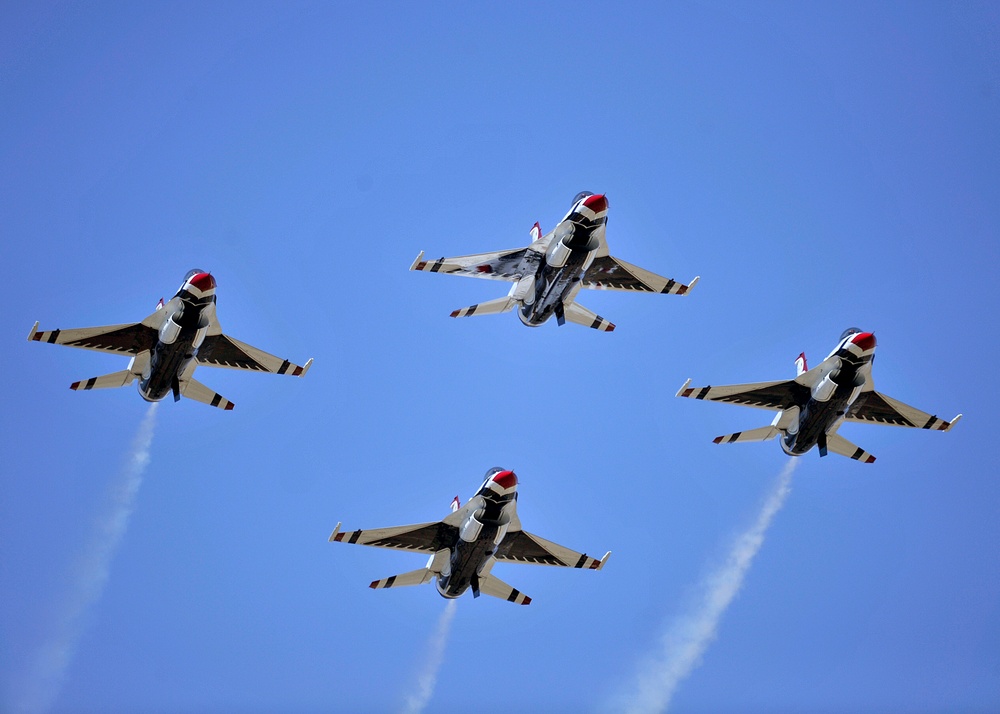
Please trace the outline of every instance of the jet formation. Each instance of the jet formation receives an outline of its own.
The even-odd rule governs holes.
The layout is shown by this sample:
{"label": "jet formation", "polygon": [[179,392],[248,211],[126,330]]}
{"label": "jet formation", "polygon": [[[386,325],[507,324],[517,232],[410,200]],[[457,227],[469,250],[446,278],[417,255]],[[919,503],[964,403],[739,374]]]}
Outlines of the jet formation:
{"label": "jet formation", "polygon": [[[513,283],[507,296],[451,312],[452,317],[505,313],[515,309],[524,326],[538,327],[554,316],[559,325],[572,322],[609,333],[616,325],[575,302],[581,288],[686,295],[700,278],[685,284],[660,276],[611,256],[605,236],[609,204],[605,195],[580,192],[565,217],[546,235],[535,222],[528,247],[425,261],[421,252],[409,269],[506,281]],[[224,335],[216,315],[216,281],[212,275],[196,268],[187,273],[177,294],[140,322],[100,327],[39,331],[36,321],[28,340],[132,356],[125,370],[72,383],[73,391],[120,387],[136,382],[142,399],[156,403],[171,393],[177,402],[182,396],[229,411],[235,404],[192,378],[199,365],[304,376],[314,360],[301,366]],[[599,560],[523,531],[517,512],[518,479],[514,472],[498,467],[489,470],[481,487],[463,507],[456,496],[451,513],[442,520],[411,525],[344,532],[339,522],[328,540],[424,553],[430,556],[424,568],[372,581],[370,588],[379,589],[434,583],[440,595],[453,600],[471,589],[474,598],[484,594],[527,606],[531,598],[491,574],[496,562],[516,562],[601,571],[611,552]],[[800,456],[817,446],[821,457],[831,452],[870,464],[876,457],[836,433],[845,421],[949,431],[962,416],[946,421],[875,391],[871,373],[876,344],[874,334],[849,327],[827,359],[809,370],[804,353],[799,355],[795,379],[723,386],[690,387],[689,378],[676,396],[744,405],[778,412],[770,425],[717,437],[715,444],[780,439],[781,448],[790,456]]]}
{"label": "jet formation", "polygon": [[716,437],[714,444],[770,440],[780,436],[781,447],[789,456],[799,456],[818,446],[820,457],[832,452],[865,463],[873,463],[877,458],[836,433],[845,421],[949,431],[963,415],[958,415],[949,422],[905,404],[875,390],[871,373],[877,342],[874,334],[852,327],[843,333],[837,346],[821,364],[809,370],[804,352],[796,360],[797,376],[791,380],[691,388],[689,378],[675,396],[744,405],[778,412],[771,425]]}
{"label": "jet formation", "polygon": [[518,316],[524,325],[536,328],[555,316],[559,325],[571,322],[606,332],[615,330],[614,324],[577,303],[576,298],[581,288],[660,293],[682,295],[688,294],[700,278],[696,277],[688,284],[665,278],[611,256],[605,236],[609,202],[605,195],[581,192],[574,198],[571,209],[552,231],[543,235],[537,222],[530,231],[532,241],[528,247],[426,261],[422,251],[411,266],[411,270],[450,274],[512,282],[508,296],[453,311],[451,318],[503,313],[518,308]]}
{"label": "jet formation", "polygon": [[75,382],[69,387],[74,390],[85,390],[123,387],[136,381],[141,398],[151,402],[160,401],[172,392],[175,402],[183,396],[224,410],[232,410],[235,404],[193,378],[193,373],[198,365],[304,376],[312,364],[312,359],[300,366],[241,342],[223,333],[216,315],[216,282],[212,274],[195,268],[187,273],[178,292],[165,304],[161,300],[155,311],[140,322],[99,327],[44,331],[39,331],[36,321],[27,340],[133,356],[126,370]]}
{"label": "jet formation", "polygon": [[439,594],[448,599],[458,598],[471,588],[474,598],[484,594],[522,605],[529,605],[532,599],[496,577],[491,571],[496,562],[515,562],[596,570],[602,569],[610,555],[610,551],[599,560],[523,531],[516,511],[518,478],[513,471],[497,467],[487,470],[485,481],[472,498],[462,507],[457,496],[452,503],[452,512],[441,521],[394,527],[341,532],[339,522],[328,540],[333,541],[426,553],[431,555],[424,568],[374,581],[370,584],[372,590],[424,584],[434,580]]}

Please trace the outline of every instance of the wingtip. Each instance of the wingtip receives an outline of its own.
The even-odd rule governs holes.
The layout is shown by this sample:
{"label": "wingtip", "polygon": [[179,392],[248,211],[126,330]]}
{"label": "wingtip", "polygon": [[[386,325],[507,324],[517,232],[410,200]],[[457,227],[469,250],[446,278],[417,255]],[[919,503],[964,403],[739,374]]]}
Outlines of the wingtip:
{"label": "wingtip", "polygon": [[304,365],[303,365],[301,373],[297,376],[304,377],[311,367],[313,363],[314,359],[310,357]]}
{"label": "wingtip", "polygon": [[417,266],[422,260],[424,255],[424,251],[420,251],[420,252],[411,265],[409,269],[410,271],[417,270]]}
{"label": "wingtip", "polygon": [[39,323],[40,322],[36,321],[33,326],[27,338],[28,341],[32,341],[34,338],[38,330]]}
{"label": "wingtip", "polygon": [[596,570],[600,571],[605,565],[611,555],[611,551],[609,551],[600,559],[599,564]]}
{"label": "wingtip", "polygon": [[342,522],[338,522],[335,528],[329,537],[328,542],[334,542],[341,528]]}
{"label": "wingtip", "polygon": [[695,286],[696,286],[700,279],[700,276],[695,276],[690,282],[687,287],[687,290],[685,291],[685,295],[689,295]]}
{"label": "wingtip", "polygon": [[676,397],[680,397],[685,396],[683,393],[691,383],[692,379],[689,377],[675,395]]}
{"label": "wingtip", "polygon": [[524,597],[523,595],[523,600],[520,604],[525,606],[531,604],[532,600],[530,597],[525,595]]}
{"label": "wingtip", "polygon": [[950,421],[948,425],[947,430],[949,430],[955,426],[959,422],[964,415],[960,413]]}
{"label": "wingtip", "polygon": [[377,589],[379,581],[377,579],[376,581],[372,581],[369,586],[369,588],[373,589]]}

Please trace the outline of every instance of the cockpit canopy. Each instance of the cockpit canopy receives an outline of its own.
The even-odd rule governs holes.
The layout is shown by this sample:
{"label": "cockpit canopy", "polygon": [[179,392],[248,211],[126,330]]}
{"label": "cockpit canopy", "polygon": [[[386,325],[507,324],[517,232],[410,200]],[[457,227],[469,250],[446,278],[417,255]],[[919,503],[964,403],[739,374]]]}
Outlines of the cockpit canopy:
{"label": "cockpit canopy", "polygon": [[863,331],[859,328],[855,327],[849,327],[844,331],[840,337],[841,341],[853,334],[861,333]]}
{"label": "cockpit canopy", "polygon": [[593,192],[585,191],[581,191],[583,192],[578,193],[573,200],[572,205],[576,206],[575,205],[585,198],[594,195]]}
{"label": "cockpit canopy", "polygon": [[492,477],[497,474],[507,470],[507,469],[500,467],[493,467],[487,471],[483,481],[488,481]]}
{"label": "cockpit canopy", "polygon": [[204,273],[207,271],[195,268],[197,269],[192,269],[187,272],[184,278],[184,282],[188,281],[195,276],[202,273]]}

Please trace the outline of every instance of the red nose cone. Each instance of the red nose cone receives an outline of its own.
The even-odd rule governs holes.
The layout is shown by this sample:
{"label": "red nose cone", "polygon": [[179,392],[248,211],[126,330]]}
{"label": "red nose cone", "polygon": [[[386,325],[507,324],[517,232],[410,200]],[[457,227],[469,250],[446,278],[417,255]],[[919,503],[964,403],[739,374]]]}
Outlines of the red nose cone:
{"label": "red nose cone", "polygon": [[854,336],[851,341],[862,349],[866,351],[876,348],[876,340],[874,334],[869,332],[861,333]]}
{"label": "red nose cone", "polygon": [[603,195],[592,195],[583,200],[583,204],[595,213],[599,213],[607,210],[608,204],[606,197]]}
{"label": "red nose cone", "polygon": [[493,476],[492,480],[504,489],[509,489],[515,487],[518,482],[516,475],[513,471],[503,471]]}
{"label": "red nose cone", "polygon": [[213,277],[208,273],[200,273],[190,278],[189,283],[203,292],[212,289],[216,288],[216,283]]}

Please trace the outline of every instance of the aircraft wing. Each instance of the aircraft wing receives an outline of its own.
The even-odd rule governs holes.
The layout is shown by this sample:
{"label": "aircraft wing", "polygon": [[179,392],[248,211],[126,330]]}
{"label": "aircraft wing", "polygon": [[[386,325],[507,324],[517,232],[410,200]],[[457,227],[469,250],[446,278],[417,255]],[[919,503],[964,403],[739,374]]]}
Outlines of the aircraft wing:
{"label": "aircraft wing", "polygon": [[197,360],[200,365],[267,372],[278,374],[289,374],[293,376],[304,376],[310,367],[313,359],[308,360],[304,366],[300,366],[270,354],[223,334],[208,334],[198,351]]}
{"label": "aircraft wing", "polygon": [[530,262],[540,260],[541,255],[536,252],[529,252],[528,247],[509,250],[439,259],[432,261],[424,261],[422,251],[411,266],[410,270],[442,273],[513,282],[529,272],[533,272],[535,266],[530,266]]}
{"label": "aircraft wing", "polygon": [[848,421],[947,431],[957,422],[961,415],[949,422],[910,406],[876,391],[862,392],[845,416]]}
{"label": "aircraft wing", "polygon": [[782,410],[797,404],[803,404],[808,400],[810,389],[794,380],[742,384],[736,385],[698,387],[690,388],[690,378],[676,394],[676,396],[737,404],[775,411]]}
{"label": "aircraft wing", "polygon": [[340,524],[328,540],[333,541],[388,548],[416,551],[426,553],[435,553],[444,548],[449,548],[454,544],[458,531],[456,527],[443,522],[433,522],[412,525],[342,532],[338,529]]}
{"label": "aircraft wing", "polygon": [[142,322],[108,326],[46,331],[39,331],[37,322],[28,337],[28,341],[35,341],[113,353],[134,355],[153,349],[158,339],[158,328],[149,325],[150,318]]}
{"label": "aircraft wing", "polygon": [[524,531],[508,532],[495,553],[496,560],[502,562],[513,562],[601,570],[611,552],[599,560],[544,539]]}
{"label": "aircraft wing", "polygon": [[582,286],[591,289],[636,291],[684,295],[692,289],[699,279],[695,278],[687,285],[655,274],[609,255],[595,258],[583,277]]}

